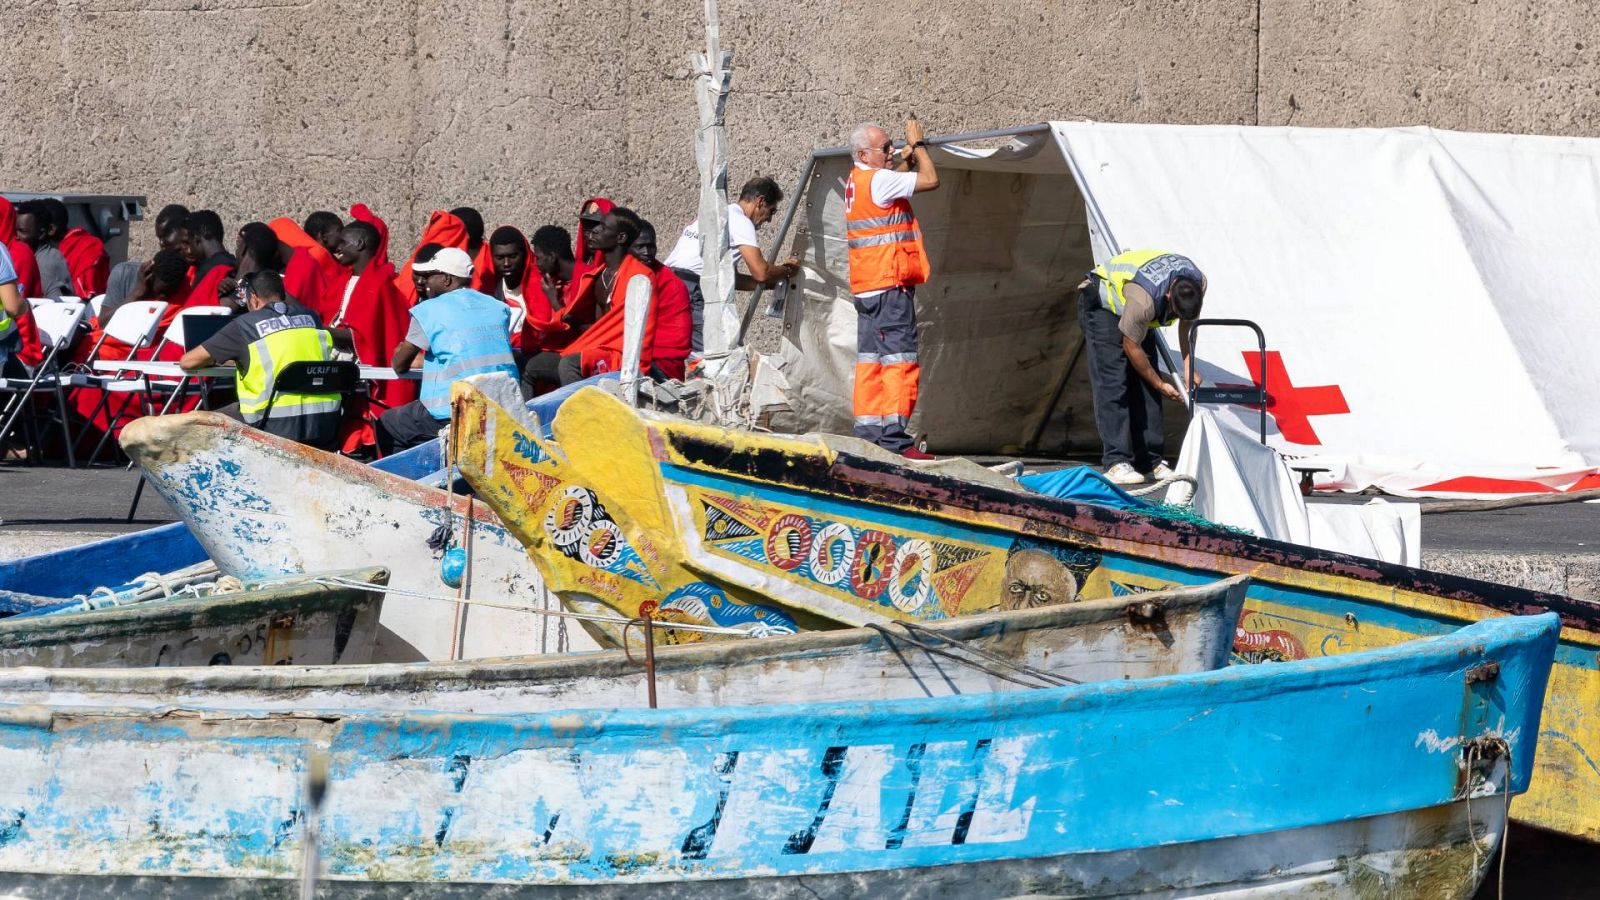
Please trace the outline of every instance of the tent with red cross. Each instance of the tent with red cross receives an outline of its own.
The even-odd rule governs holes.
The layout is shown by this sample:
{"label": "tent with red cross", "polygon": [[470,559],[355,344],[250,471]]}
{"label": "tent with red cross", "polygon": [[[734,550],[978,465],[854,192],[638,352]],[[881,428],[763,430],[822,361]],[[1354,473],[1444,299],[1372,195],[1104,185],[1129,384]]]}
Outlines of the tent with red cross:
{"label": "tent with red cross", "polygon": [[[1324,470],[1319,487],[1356,490],[1373,484],[1400,495],[1484,496],[1600,486],[1600,418],[1589,404],[1600,378],[1600,268],[1591,264],[1600,247],[1600,140],[1449,132],[1423,128],[1341,129],[1142,125],[1060,122],[935,139],[941,189],[913,198],[933,274],[917,293],[923,384],[914,428],[936,452],[1095,456],[1098,449],[1076,308],[1076,287],[1092,266],[1125,249],[1159,249],[1185,253],[1208,274],[1205,317],[1253,320],[1267,335],[1264,355],[1246,330],[1202,326],[1196,363],[1208,383],[1268,386],[1268,442]],[[843,221],[843,184],[851,159],[841,148],[814,152],[798,185],[794,223],[780,238],[780,255],[799,255],[807,272],[784,306],[782,365],[791,411],[778,422],[789,429],[848,432],[855,335]],[[1168,456],[1176,454],[1187,416],[1169,404]],[[1228,406],[1222,414],[1253,430],[1259,413]],[[1163,337],[1176,359],[1177,335],[1169,327]]]}

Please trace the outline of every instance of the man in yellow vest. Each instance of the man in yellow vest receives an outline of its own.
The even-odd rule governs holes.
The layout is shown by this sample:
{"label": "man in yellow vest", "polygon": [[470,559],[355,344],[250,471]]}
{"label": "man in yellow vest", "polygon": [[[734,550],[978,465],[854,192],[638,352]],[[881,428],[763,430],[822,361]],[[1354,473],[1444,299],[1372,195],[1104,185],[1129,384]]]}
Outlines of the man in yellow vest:
{"label": "man in yellow vest", "polygon": [[1178,323],[1184,371],[1188,369],[1187,322],[1199,317],[1207,279],[1191,259],[1178,254],[1153,250],[1125,251],[1094,269],[1079,286],[1079,318],[1086,343],[1096,425],[1103,444],[1102,461],[1107,479],[1122,486],[1144,483],[1148,472],[1158,481],[1173,472],[1164,460],[1164,427],[1161,404],[1163,399],[1181,401],[1183,396],[1176,386],[1163,380],[1153,365],[1158,352],[1153,328]]}
{"label": "man in yellow vest", "polygon": [[906,125],[905,161],[910,171],[895,171],[896,157],[892,141],[882,127],[871,122],[858,125],[851,133],[852,169],[845,182],[845,207],[850,285],[858,318],[858,355],[854,373],[853,410],[855,435],[911,459],[933,458],[915,447],[907,427],[917,399],[920,378],[914,286],[926,282],[931,272],[909,199],[915,194],[936,189],[940,183],[919,122],[913,118]]}
{"label": "man in yellow vest", "polygon": [[335,449],[341,420],[341,397],[337,394],[300,394],[280,392],[272,398],[274,382],[284,367],[293,362],[326,362],[333,358],[332,340],[316,313],[287,297],[280,273],[260,270],[243,280],[247,309],[199,346],[187,351],[179,362],[186,371],[234,363],[238,402],[218,411],[279,436],[322,449]]}

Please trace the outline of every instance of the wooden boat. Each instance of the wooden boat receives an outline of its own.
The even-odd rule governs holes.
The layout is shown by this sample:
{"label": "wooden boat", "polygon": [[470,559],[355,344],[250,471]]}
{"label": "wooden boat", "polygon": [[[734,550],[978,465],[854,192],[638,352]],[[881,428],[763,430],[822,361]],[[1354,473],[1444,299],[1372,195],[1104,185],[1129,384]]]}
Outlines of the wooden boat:
{"label": "wooden boat", "polygon": [[1126,598],[966,616],[915,631],[848,629],[751,640],[664,646],[655,651],[653,676],[646,674],[639,632],[634,632],[631,651],[444,663],[317,667],[99,671],[44,669],[0,671],[0,696],[11,702],[56,705],[254,709],[273,712],[318,709],[500,713],[527,713],[586,707],[646,706],[653,682],[659,705],[668,708],[763,705],[791,702],[864,701],[1015,690],[1061,683],[1128,679],[1215,669],[1226,665],[1247,579],[1234,578],[1212,584]]}
{"label": "wooden boat", "polygon": [[[323,665],[370,662],[388,573],[380,568],[341,574],[340,585],[302,577],[244,585],[245,590],[201,596],[181,596],[81,611],[19,615],[0,620],[0,666],[48,666],[80,668],[134,667]],[[362,590],[347,585],[358,583],[374,584],[378,590]]]}
{"label": "wooden boat", "polygon": [[1540,736],[1538,716],[1559,628],[1556,615],[1484,621],[1452,635],[1364,653],[1149,679],[918,699],[679,710],[579,709],[526,715],[152,710],[0,705],[1,870],[9,889],[24,894],[197,896],[287,894],[314,832],[319,896],[674,897],[880,896],[900,898],[1015,895],[1468,898],[1500,842],[1508,797],[1526,789]]}
{"label": "wooden boat", "polygon": [[[1483,618],[1543,610],[1560,612],[1564,627],[1543,724],[1546,751],[1517,818],[1542,827],[1600,842],[1600,608],[1597,604],[1033,494],[970,465],[916,466],[854,439],[831,436],[785,437],[738,432],[640,414],[599,389],[583,390],[564,403],[553,423],[554,444],[539,442],[465,384],[457,384],[457,460],[465,477],[529,546],[552,586],[569,602],[603,604],[633,615],[661,591],[708,583],[735,599],[770,604],[774,614],[856,624],[884,617],[928,621],[1015,602],[1015,597],[1098,598],[1248,574],[1252,580],[1234,648],[1244,662],[1288,660],[1389,646],[1416,637],[1442,634]],[[602,530],[619,538],[609,556],[552,553],[550,546],[574,529],[589,542]],[[669,613],[690,622],[705,621],[695,606],[680,604]]]}
{"label": "wooden boat", "polygon": [[[152,572],[167,573],[206,562],[206,552],[190,533],[186,525],[180,522],[125,534],[20,559],[0,561],[0,615],[8,615],[51,605],[104,588],[115,591]],[[431,442],[370,464],[375,469],[415,481],[440,475],[441,457],[439,444]]]}
{"label": "wooden boat", "polygon": [[[241,578],[260,579],[361,565],[383,565],[391,571],[391,593],[384,609],[374,659],[389,662],[487,657],[594,648],[581,631],[549,617],[516,610],[448,601],[458,597],[541,610],[555,606],[520,544],[483,505],[458,495],[276,437],[216,413],[200,413],[138,419],[122,431],[121,446],[144,470],[151,486],[167,499],[221,571]],[[470,565],[460,592],[444,583],[439,560],[428,541],[441,528],[463,546],[470,521]]]}

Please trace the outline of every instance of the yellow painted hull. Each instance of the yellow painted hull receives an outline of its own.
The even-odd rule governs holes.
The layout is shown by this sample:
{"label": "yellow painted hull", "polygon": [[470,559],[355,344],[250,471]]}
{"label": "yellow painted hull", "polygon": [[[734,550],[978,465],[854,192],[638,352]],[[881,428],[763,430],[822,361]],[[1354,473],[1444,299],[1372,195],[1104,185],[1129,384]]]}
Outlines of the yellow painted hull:
{"label": "yellow painted hull", "polygon": [[[982,610],[1127,594],[1244,573],[1253,579],[1234,649],[1241,661],[1260,662],[1345,653],[1443,633],[1478,619],[1547,607],[1563,614],[1565,628],[1544,707],[1536,777],[1512,811],[1521,820],[1598,842],[1600,834],[1600,607],[1575,600],[1399,567],[947,478],[874,457],[870,451],[812,438],[768,436],[641,416],[598,389],[581,391],[563,405],[553,424],[560,459],[527,460],[528,433],[468,386],[457,385],[459,460],[464,474],[526,544],[552,588],[571,603],[591,596],[627,615],[671,605],[663,599],[686,589],[716,590],[726,603],[752,605],[798,627],[890,619],[932,620]],[[594,491],[653,582],[615,578],[550,551],[552,515],[570,485]],[[699,620],[679,603],[675,614]]]}

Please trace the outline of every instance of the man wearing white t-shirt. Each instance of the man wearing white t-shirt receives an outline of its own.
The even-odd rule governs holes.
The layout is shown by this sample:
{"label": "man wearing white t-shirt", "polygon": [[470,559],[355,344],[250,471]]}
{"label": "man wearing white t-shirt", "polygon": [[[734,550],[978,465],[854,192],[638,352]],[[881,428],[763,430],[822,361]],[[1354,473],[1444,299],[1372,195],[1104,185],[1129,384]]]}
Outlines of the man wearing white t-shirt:
{"label": "man wearing white t-shirt", "polygon": [[905,160],[911,171],[894,171],[896,160],[892,141],[882,127],[871,122],[858,125],[851,133],[853,168],[845,182],[845,213],[850,286],[858,319],[858,347],[852,403],[855,435],[911,459],[933,458],[913,445],[907,426],[915,407],[920,380],[914,288],[929,278],[930,269],[909,199],[916,193],[935,190],[940,184],[919,122],[914,118],[907,122]]}
{"label": "man wearing white t-shirt", "polygon": [[[799,260],[791,258],[780,265],[772,265],[765,258],[757,242],[756,229],[773,217],[784,193],[771,177],[757,177],[748,181],[742,189],[737,202],[729,205],[729,249],[736,254],[736,263],[742,261],[745,271],[735,273],[735,289],[751,291],[759,285],[772,286],[791,278],[799,271]],[[703,316],[704,298],[700,286],[703,264],[699,223],[697,218],[683,229],[677,242],[664,261],[680,278],[689,289],[693,321],[692,350],[697,354],[703,350]]]}

